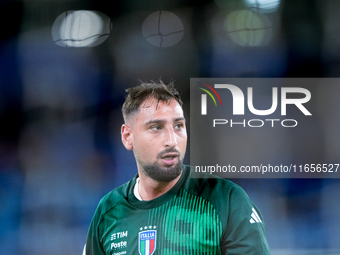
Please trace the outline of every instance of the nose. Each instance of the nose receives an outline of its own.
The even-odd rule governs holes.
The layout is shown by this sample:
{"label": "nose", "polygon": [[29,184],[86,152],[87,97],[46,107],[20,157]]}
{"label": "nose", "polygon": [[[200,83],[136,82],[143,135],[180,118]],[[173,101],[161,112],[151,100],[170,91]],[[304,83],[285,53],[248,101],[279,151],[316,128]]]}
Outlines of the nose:
{"label": "nose", "polygon": [[165,147],[169,147],[172,148],[177,146],[177,140],[176,135],[173,129],[172,128],[168,128],[165,133],[164,143]]}

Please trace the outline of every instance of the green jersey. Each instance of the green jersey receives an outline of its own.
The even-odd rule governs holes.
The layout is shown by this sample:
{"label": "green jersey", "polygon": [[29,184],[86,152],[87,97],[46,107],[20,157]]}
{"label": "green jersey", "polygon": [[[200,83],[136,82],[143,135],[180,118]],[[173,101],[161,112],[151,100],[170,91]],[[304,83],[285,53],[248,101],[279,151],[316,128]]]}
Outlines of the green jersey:
{"label": "green jersey", "polygon": [[257,254],[262,255],[270,253],[265,236],[265,228],[262,216],[257,208],[242,189],[231,181],[209,175],[202,178],[190,178],[190,167],[184,166],[182,175],[173,188],[161,196],[151,201],[141,201],[136,198],[133,192],[136,181],[136,176],[125,184],[115,189],[102,198],[96,210],[89,229],[85,249],[86,255],[101,255],[108,254],[113,255],[134,254],[148,255],[211,254]]}

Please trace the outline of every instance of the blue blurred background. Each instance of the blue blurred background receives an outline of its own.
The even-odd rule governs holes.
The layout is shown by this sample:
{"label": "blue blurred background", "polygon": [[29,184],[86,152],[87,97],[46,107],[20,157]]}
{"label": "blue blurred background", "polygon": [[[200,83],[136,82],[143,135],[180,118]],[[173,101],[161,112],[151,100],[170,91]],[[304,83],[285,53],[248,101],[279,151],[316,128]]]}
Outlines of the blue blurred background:
{"label": "blue blurred background", "polygon": [[[92,215],[100,198],[135,175],[136,167],[132,153],[125,150],[120,140],[120,128],[123,120],[120,111],[126,88],[137,85],[140,80],[145,81],[162,79],[166,83],[173,79],[183,98],[188,119],[190,77],[338,77],[340,73],[340,1],[331,0],[128,0],[115,2],[100,0],[0,0],[0,228],[0,254],[81,254]],[[340,254],[340,204],[340,182],[336,179],[242,179],[234,181],[240,184],[259,207],[266,221],[268,241],[273,254]],[[323,112],[324,119],[332,118],[332,126],[320,120],[319,133],[305,132],[299,136],[309,137],[312,144],[301,144],[298,136],[290,142],[295,161],[306,162],[329,160],[338,163],[340,150],[338,129],[340,118],[337,108],[340,89],[335,86],[327,93],[332,96],[332,101],[325,97],[319,98],[331,111]],[[280,153],[283,157],[286,152],[284,147]]]}

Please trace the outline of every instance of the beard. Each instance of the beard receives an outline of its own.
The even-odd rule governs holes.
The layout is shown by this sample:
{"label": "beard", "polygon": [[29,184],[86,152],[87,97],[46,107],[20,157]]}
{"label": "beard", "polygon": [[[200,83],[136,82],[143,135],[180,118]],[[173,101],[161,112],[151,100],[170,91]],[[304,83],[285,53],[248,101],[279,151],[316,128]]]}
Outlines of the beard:
{"label": "beard", "polygon": [[[161,167],[156,160],[154,163],[148,165],[141,162],[140,162],[144,173],[149,177],[159,182],[170,182],[178,177],[182,173],[183,167],[183,160],[179,160],[178,163],[172,166],[168,167]],[[178,154],[178,151],[173,149],[168,149],[158,154],[157,158],[161,158],[164,154],[171,152],[177,152]]]}

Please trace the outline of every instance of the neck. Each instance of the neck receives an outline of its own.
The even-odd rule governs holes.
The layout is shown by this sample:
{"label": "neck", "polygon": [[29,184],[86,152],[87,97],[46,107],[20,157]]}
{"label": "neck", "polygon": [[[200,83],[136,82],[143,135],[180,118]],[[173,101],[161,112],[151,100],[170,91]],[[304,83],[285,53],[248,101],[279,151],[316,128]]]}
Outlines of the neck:
{"label": "neck", "polygon": [[182,174],[182,173],[175,179],[170,182],[159,182],[147,176],[143,173],[139,173],[140,180],[139,185],[139,193],[142,199],[142,200],[147,201],[152,200],[164,194],[172,188],[177,182],[180,178]]}

